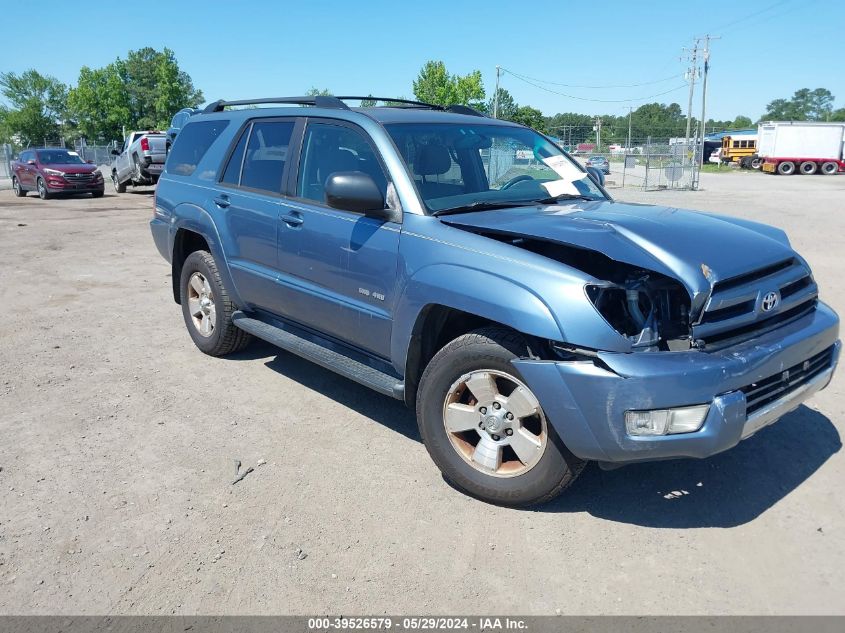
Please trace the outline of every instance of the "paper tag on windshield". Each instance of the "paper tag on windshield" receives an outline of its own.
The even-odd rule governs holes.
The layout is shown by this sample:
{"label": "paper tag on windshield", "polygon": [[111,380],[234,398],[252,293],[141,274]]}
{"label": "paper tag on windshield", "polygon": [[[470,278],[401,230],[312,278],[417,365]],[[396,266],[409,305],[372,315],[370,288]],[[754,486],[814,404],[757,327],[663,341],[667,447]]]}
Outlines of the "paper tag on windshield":
{"label": "paper tag on windshield", "polygon": [[561,155],[557,155],[541,159],[545,164],[549,167],[553,169],[565,165],[570,165],[569,161],[565,157]]}

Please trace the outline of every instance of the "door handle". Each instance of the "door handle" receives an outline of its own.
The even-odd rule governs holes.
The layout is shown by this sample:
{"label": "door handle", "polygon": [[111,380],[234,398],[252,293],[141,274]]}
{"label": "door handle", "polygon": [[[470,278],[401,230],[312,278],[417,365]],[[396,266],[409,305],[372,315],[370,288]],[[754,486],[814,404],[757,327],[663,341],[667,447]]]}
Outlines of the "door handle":
{"label": "door handle", "polygon": [[226,208],[231,205],[227,195],[222,195],[214,198],[214,202],[218,207],[222,208]]}
{"label": "door handle", "polygon": [[294,212],[290,214],[282,216],[281,218],[285,223],[291,227],[296,227],[301,225],[304,223],[304,219],[302,217],[299,213]]}

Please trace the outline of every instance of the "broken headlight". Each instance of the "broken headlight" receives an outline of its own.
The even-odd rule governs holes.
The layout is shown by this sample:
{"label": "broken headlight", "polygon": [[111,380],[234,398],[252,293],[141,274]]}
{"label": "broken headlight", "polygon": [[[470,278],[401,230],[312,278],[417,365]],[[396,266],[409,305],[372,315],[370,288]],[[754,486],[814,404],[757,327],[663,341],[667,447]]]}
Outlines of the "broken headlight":
{"label": "broken headlight", "polygon": [[587,296],[601,315],[613,329],[629,340],[634,351],[651,351],[689,349],[689,297],[679,282],[656,274],[644,273],[630,276],[620,283],[586,285]]}

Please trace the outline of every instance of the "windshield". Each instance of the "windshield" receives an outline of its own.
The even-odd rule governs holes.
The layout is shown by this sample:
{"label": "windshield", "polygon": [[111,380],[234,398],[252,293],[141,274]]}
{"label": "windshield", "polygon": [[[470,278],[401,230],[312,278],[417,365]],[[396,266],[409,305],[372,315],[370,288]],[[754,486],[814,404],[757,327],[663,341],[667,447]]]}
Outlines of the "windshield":
{"label": "windshield", "polygon": [[37,152],[38,158],[40,163],[45,164],[84,164],[84,162],[77,153],[65,150],[51,150],[47,151],[41,151]]}
{"label": "windshield", "polygon": [[537,201],[549,202],[551,198],[575,197],[602,200],[607,198],[583,169],[543,136],[527,128],[480,122],[469,124],[428,123],[385,125],[398,148],[413,178],[420,195],[429,211],[437,212],[466,207]]}

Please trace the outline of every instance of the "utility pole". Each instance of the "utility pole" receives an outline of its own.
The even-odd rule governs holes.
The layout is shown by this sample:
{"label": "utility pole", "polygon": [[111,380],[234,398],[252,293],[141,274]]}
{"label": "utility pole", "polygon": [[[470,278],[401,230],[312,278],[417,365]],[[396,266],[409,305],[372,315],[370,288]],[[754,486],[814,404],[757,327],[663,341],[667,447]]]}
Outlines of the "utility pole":
{"label": "utility pole", "polygon": [[689,52],[690,65],[687,73],[689,85],[689,90],[687,116],[685,143],[689,147],[691,129],[692,113],[692,105],[694,93],[694,87],[696,78],[697,70],[698,40],[695,40],[694,47]]}
{"label": "utility pole", "polygon": [[595,129],[597,133],[597,141],[596,152],[600,152],[601,146],[601,126],[602,124],[601,117],[596,117],[596,124]]}
{"label": "utility pole", "polygon": [[496,65],[496,87],[494,95],[494,103],[493,118],[496,119],[498,118],[499,90],[500,77],[501,71],[500,66]]}
{"label": "utility pole", "polygon": [[631,130],[632,112],[632,108],[633,107],[629,106],[628,129],[628,133],[625,153],[631,153]]}
{"label": "utility pole", "polygon": [[703,55],[704,63],[703,67],[702,90],[701,123],[701,148],[700,165],[703,165],[704,159],[704,137],[706,133],[706,120],[705,116],[708,72],[709,72],[709,61],[710,55],[709,44],[711,40],[721,39],[721,36],[712,36],[708,34],[704,36],[704,48]]}

